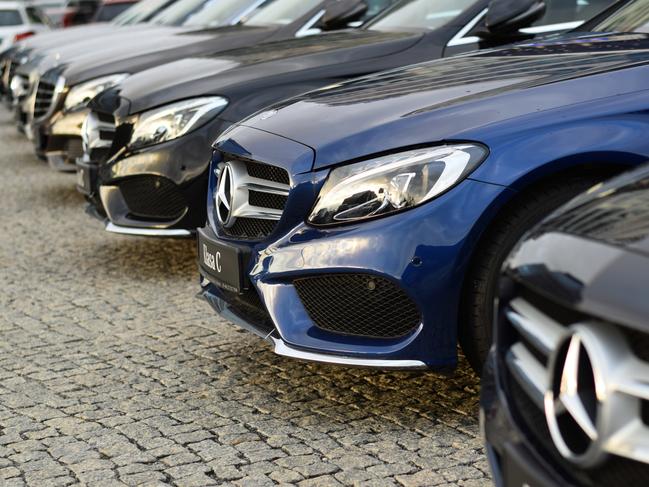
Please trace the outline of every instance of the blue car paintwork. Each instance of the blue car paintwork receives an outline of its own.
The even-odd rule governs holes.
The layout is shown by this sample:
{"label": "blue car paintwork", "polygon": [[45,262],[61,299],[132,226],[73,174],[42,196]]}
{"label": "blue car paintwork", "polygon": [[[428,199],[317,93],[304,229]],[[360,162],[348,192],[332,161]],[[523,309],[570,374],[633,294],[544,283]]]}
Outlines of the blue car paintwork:
{"label": "blue car paintwork", "polygon": [[[480,238],[502,208],[517,193],[541,179],[577,166],[616,165],[620,170],[649,159],[649,90],[649,37],[635,34],[587,37],[560,42],[539,43],[407,67],[316,92],[257,115],[231,129],[218,140],[213,167],[220,162],[222,154],[235,155],[285,168],[291,176],[291,191],[283,218],[273,235],[262,243],[248,244],[253,250],[248,272],[283,340],[296,348],[335,355],[390,359],[420,360],[431,367],[452,366],[456,363],[457,323],[464,276]],[[331,167],[413,147],[472,140],[487,146],[491,154],[470,176],[447,193],[415,209],[371,221],[331,228],[315,228],[305,223]],[[309,319],[291,283],[294,278],[336,272],[360,272],[379,275],[402,286],[423,312],[423,326],[410,335],[395,341],[345,337],[320,330]],[[213,217],[213,189],[217,180],[212,173],[208,203],[209,227],[219,233]],[[205,284],[208,295],[222,296],[217,286]]]}

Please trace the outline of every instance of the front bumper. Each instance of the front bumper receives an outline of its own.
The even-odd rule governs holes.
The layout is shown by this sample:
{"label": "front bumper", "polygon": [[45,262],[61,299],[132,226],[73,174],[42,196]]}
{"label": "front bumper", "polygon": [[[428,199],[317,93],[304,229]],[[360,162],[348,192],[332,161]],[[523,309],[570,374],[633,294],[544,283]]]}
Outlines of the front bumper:
{"label": "front bumper", "polygon": [[[518,487],[526,485],[530,487],[570,487],[575,485],[566,475],[540,454],[536,448],[537,443],[528,439],[515,420],[498,377],[495,354],[492,350],[485,365],[481,386],[481,409],[480,414],[481,428],[485,438],[487,455],[495,485],[499,487]],[[526,414],[526,411],[517,411],[518,414]]]}
{"label": "front bumper", "polygon": [[[153,232],[158,236],[177,236],[193,234],[196,228],[203,225],[206,220],[205,198],[207,193],[208,167],[212,152],[211,143],[230,124],[217,119],[183,137],[135,151],[124,150],[108,162],[99,166],[97,176],[101,203],[111,223],[107,229],[127,229],[128,234],[149,236]],[[137,199],[131,196],[136,185],[147,190]]]}
{"label": "front bumper", "polygon": [[65,113],[59,110],[49,119],[37,124],[32,124],[31,129],[34,135],[33,143],[37,154],[44,156],[53,169],[63,172],[76,172],[76,161],[83,156],[82,141],[82,125],[89,112],[86,108],[75,112]]}
{"label": "front bumper", "polygon": [[[201,267],[202,294],[225,318],[261,336],[281,340],[285,346],[317,361],[336,363],[350,360],[363,365],[390,368],[389,364],[402,364],[397,368],[454,368],[457,362],[457,318],[465,272],[476,237],[481,232],[482,218],[497,200],[509,191],[505,188],[468,180],[436,200],[403,213],[359,224],[333,228],[314,228],[304,223],[304,211],[311,207],[328,171],[293,175],[294,187],[285,210],[285,216],[271,236],[262,242],[237,241],[214,232],[211,226],[199,231],[217,243],[233,244],[248,250],[249,258],[243,272],[249,288],[239,295],[223,288]],[[404,336],[375,338],[366,335],[331,332],[316,324],[295,285],[296,280],[332,276],[355,275],[373,276],[391,283],[414,302],[421,315],[420,325]],[[308,201],[297,201],[297,195],[308,196]]]}

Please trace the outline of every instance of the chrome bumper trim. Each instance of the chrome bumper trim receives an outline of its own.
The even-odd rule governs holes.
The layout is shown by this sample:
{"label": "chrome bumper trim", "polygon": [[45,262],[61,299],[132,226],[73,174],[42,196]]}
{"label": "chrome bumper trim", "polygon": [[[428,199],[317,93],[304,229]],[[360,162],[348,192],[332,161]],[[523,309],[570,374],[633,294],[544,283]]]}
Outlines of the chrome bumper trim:
{"label": "chrome bumper trim", "polygon": [[274,352],[278,355],[295,359],[326,364],[340,365],[354,367],[401,370],[406,369],[428,369],[425,363],[415,360],[391,360],[369,359],[323,354],[298,350],[289,346],[282,340],[271,336],[270,339],[274,345]]}
{"label": "chrome bumper trim", "polygon": [[191,231],[183,229],[164,229],[142,228],[126,227],[117,225],[109,221],[106,225],[105,230],[108,232],[117,234],[137,236],[156,237],[181,237],[185,238],[194,236]]}

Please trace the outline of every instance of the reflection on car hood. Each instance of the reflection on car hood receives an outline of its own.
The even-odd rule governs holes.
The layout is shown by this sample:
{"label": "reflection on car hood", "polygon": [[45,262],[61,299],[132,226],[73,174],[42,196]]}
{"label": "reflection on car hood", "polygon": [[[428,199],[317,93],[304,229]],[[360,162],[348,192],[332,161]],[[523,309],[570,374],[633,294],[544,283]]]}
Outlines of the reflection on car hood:
{"label": "reflection on car hood", "polygon": [[[623,73],[615,80],[604,83],[595,75],[649,62],[649,37],[642,34],[618,34],[560,38],[414,65],[369,76],[314,92],[281,105],[273,117],[253,116],[242,124],[294,139],[316,150],[316,168],[396,148],[458,138],[487,125],[533,113],[599,99],[617,94],[647,89],[646,83],[636,77],[625,77]],[[583,89],[555,89],[554,85],[575,81],[583,84]]]}
{"label": "reflection on car hood", "polygon": [[568,233],[646,254],[649,258],[649,166],[625,174],[595,188],[588,193],[577,198],[545,221],[535,233],[550,231]]}
{"label": "reflection on car hood", "polygon": [[214,55],[184,59],[145,71],[126,80],[122,85],[122,96],[132,102],[131,113],[142,111],[149,108],[192,96],[199,96],[207,94],[230,96],[233,90],[245,91],[245,83],[254,83],[257,90],[264,85],[262,80],[297,72],[316,68],[327,69],[327,76],[335,76],[335,65],[343,65],[378,56],[386,56],[407,48],[422,38],[421,34],[387,33],[359,30],[350,30],[275,42],[218,53]]}
{"label": "reflection on car hood", "polygon": [[92,78],[120,72],[132,73],[184,57],[203,54],[207,52],[219,51],[257,43],[272,35],[277,28],[235,26],[195,31],[182,27],[159,27],[137,30],[130,34],[124,34],[111,38],[109,43],[104,39],[100,39],[93,43],[91,47],[71,47],[48,53],[48,58],[40,62],[39,69],[42,74],[45,70],[61,65],[65,66],[65,77],[69,84],[75,84]]}

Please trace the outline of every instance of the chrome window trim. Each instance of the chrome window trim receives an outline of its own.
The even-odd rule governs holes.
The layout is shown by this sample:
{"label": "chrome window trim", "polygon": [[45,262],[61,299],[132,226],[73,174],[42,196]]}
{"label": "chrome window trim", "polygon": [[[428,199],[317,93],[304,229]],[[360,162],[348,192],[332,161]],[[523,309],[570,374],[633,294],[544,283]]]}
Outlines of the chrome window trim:
{"label": "chrome window trim", "polygon": [[298,30],[295,35],[296,38],[306,37],[306,36],[318,34],[322,32],[321,29],[313,27],[319,20],[323,18],[326,13],[326,9],[321,9]]}

